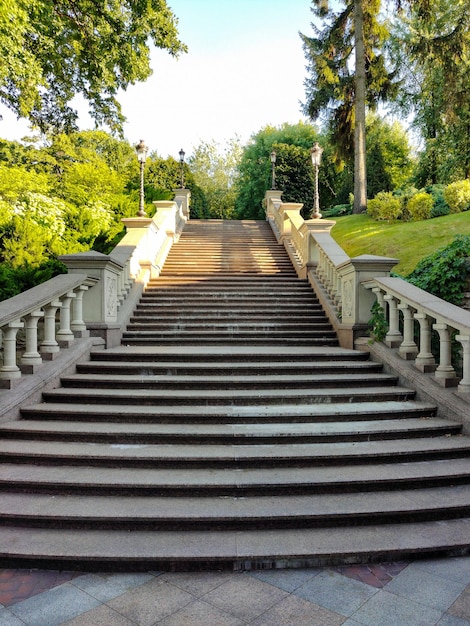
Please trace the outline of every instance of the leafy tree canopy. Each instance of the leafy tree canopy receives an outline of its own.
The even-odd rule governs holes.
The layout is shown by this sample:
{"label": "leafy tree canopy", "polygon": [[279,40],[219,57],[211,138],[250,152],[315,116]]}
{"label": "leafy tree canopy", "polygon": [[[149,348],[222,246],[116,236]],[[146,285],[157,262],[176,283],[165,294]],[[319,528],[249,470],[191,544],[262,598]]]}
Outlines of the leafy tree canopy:
{"label": "leafy tree canopy", "polygon": [[150,42],[176,56],[187,49],[178,39],[177,20],[164,0],[108,0],[104,3],[89,0],[2,0],[0,11],[0,101],[21,117],[29,119],[34,126],[45,132],[61,130],[68,132],[76,128],[77,113],[71,104],[74,97],[80,93],[89,102],[91,115],[98,125],[106,125],[114,132],[121,132],[124,119],[117,97],[119,89],[125,89],[130,85],[147,79],[151,73],[150,62]]}

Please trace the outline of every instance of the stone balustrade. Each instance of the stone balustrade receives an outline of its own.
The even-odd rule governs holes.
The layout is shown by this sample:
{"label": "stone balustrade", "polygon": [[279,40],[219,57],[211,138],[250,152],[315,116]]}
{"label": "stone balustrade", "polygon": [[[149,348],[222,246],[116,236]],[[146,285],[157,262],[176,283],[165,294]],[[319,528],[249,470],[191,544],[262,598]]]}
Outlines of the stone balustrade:
{"label": "stone balustrade", "polygon": [[332,237],[330,232],[334,225],[334,221],[322,219],[304,220],[301,215],[302,204],[283,203],[280,191],[271,190],[266,193],[265,203],[267,218],[279,242],[283,243],[293,263],[299,277],[308,279],[326,312],[338,335],[341,345],[349,348],[353,347],[355,339],[366,332],[371,315],[370,310],[374,300],[373,294],[368,293],[362,286],[363,281],[375,277],[389,276],[391,268],[399,261],[390,258],[368,255],[350,258]]}
{"label": "stone balustrade", "polygon": [[[86,325],[83,318],[83,295],[97,282],[93,278],[80,274],[60,275],[40,285],[0,303],[0,327],[2,334],[3,363],[0,367],[0,387],[10,388],[13,381],[20,378],[24,374],[33,374],[44,360],[51,360],[64,348],[69,347],[76,338],[87,336]],[[18,337],[19,330],[25,337],[19,346]],[[42,337],[38,332],[38,325],[42,322]],[[58,315],[60,324],[55,323]]]}
{"label": "stone balustrade", "polygon": [[[374,294],[388,323],[388,331],[383,342],[390,348],[395,348],[403,359],[413,361],[416,368],[423,372],[432,372],[436,382],[445,387],[457,386],[460,393],[470,393],[470,312],[449,303],[399,278],[385,277],[367,281],[362,285]],[[460,342],[462,349],[462,374],[460,381],[452,361],[452,345],[453,341]],[[431,348],[432,331],[435,331],[439,346],[439,362],[437,362]]]}
{"label": "stone balustrade", "polygon": [[127,230],[124,237],[109,255],[93,251],[61,256],[60,260],[68,267],[68,274],[58,276],[36,287],[0,303],[0,326],[3,358],[0,367],[0,387],[9,388],[25,374],[34,374],[44,361],[55,359],[62,349],[70,346],[78,339],[91,335],[103,338],[108,347],[119,344],[122,332],[147,282],[158,274],[174,241],[178,239],[189,216],[189,190],[177,190],[175,201],[158,201],[154,203],[157,209],[153,218],[131,218],[123,220]]}
{"label": "stone balustrade", "polygon": [[[302,205],[282,202],[280,191],[271,190],[267,192],[265,200],[266,214],[278,241],[283,243],[287,250],[299,277],[308,278],[337,333],[342,346],[352,348],[358,338],[367,333],[372,315],[371,308],[376,300],[382,308],[389,328],[384,343],[404,359],[413,360],[417,369],[424,373],[432,372],[436,382],[445,387],[457,386],[460,393],[470,393],[470,312],[446,302],[398,278],[390,278],[390,271],[399,260],[365,254],[351,259],[331,236],[330,231],[336,222],[327,220],[315,219],[304,221],[300,215]],[[462,348],[462,378],[458,377],[451,358],[452,345],[455,341],[460,343]],[[439,342],[439,364],[431,351],[431,338],[434,330]]]}

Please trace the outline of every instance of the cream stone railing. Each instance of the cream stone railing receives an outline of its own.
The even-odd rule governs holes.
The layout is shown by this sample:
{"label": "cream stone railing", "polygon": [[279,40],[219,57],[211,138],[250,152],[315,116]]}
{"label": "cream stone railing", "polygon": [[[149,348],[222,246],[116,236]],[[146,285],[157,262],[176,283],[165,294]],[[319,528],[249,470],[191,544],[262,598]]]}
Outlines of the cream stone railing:
{"label": "cream stone railing", "polygon": [[[433,372],[436,382],[445,387],[458,386],[458,392],[470,393],[470,313],[464,309],[451,304],[399,278],[389,277],[376,279],[365,282],[363,286],[374,293],[388,323],[388,331],[383,342],[391,348],[396,348],[403,359],[413,361],[416,368],[423,372]],[[462,349],[462,376],[459,383],[456,371],[452,363],[452,341],[460,342]],[[439,364],[431,350],[432,331],[436,331],[439,344]]]}
{"label": "cream stone railing", "polygon": [[63,348],[69,347],[77,340],[91,335],[103,338],[106,346],[117,345],[128,319],[148,281],[158,275],[173,242],[177,240],[189,216],[189,190],[178,190],[174,201],[155,201],[156,211],[154,218],[135,218],[123,220],[128,231],[109,256],[93,251],[59,257],[68,269],[68,274],[60,275],[36,287],[0,303],[0,324],[1,338],[0,387],[9,388],[25,374],[35,374],[44,361],[55,359]]}
{"label": "cream stone railing", "polygon": [[[322,219],[303,220],[299,213],[303,205],[281,202],[281,191],[267,191],[265,200],[266,216],[279,242],[283,243],[300,277],[308,279],[338,334],[341,345],[345,347],[354,347],[356,339],[367,333],[372,315],[371,308],[375,301],[379,301],[388,330],[384,343],[405,360],[414,360],[415,367],[422,372],[432,372],[436,382],[445,387],[457,385],[460,393],[470,393],[470,312],[450,304],[398,278],[389,277],[391,269],[399,260],[370,255],[366,255],[350,258],[331,236],[330,231],[336,222]],[[452,341],[458,341],[463,348],[462,367],[463,372],[460,380],[451,361]],[[431,352],[431,331],[436,331],[439,344],[439,365]]]}

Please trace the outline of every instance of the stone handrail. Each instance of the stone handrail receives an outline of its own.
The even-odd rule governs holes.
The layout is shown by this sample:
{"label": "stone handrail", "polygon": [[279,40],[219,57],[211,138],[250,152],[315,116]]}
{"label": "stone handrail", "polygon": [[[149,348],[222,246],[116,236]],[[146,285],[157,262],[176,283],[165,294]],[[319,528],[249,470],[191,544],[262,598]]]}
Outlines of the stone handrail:
{"label": "stone handrail", "polygon": [[[388,323],[388,331],[383,342],[390,347],[398,349],[398,354],[404,359],[413,361],[416,368],[423,372],[433,372],[436,382],[445,387],[458,385],[458,392],[470,393],[470,313],[464,309],[449,303],[399,278],[389,277],[366,281],[363,286],[374,293]],[[462,377],[459,383],[451,357],[453,339],[462,345]],[[437,364],[431,349],[431,338],[433,330],[437,332],[439,340],[439,363]]]}
{"label": "stone handrail", "polygon": [[370,278],[388,276],[391,269],[398,261],[393,259],[371,255],[366,255],[350,258],[331,236],[330,232],[336,222],[323,219],[304,220],[300,214],[303,204],[283,203],[280,191],[272,190],[266,193],[265,204],[267,218],[278,241],[283,243],[293,263],[299,277],[308,279],[325,310],[338,335],[341,345],[348,348],[353,347],[355,338],[367,332],[374,296],[362,287],[362,282]]}
{"label": "stone handrail", "polygon": [[[43,360],[51,360],[63,347],[69,347],[76,337],[86,336],[86,327],[83,317],[83,294],[97,282],[85,275],[77,274],[73,275],[60,275],[40,285],[0,303],[0,329],[2,333],[3,362],[0,368],[0,387],[9,388],[15,379],[21,378],[22,373],[34,373]],[[25,339],[24,352],[19,356],[17,337],[19,329],[24,329]],[[38,322],[43,319],[43,340],[38,340]],[[58,329],[56,323],[56,315],[59,310],[60,323]]]}
{"label": "stone handrail", "polygon": [[[60,260],[68,267],[68,274],[58,276],[36,287],[0,303],[0,324],[3,358],[0,368],[0,387],[9,388],[25,374],[34,374],[43,361],[55,359],[63,348],[71,346],[77,339],[92,336],[101,337],[108,347],[118,344],[128,319],[148,281],[158,275],[173,242],[178,239],[189,216],[189,190],[182,189],[177,191],[175,201],[156,201],[156,211],[154,218],[132,218],[123,220],[127,230],[125,236],[109,255],[93,251],[61,256]],[[18,339],[24,332],[24,343]]]}
{"label": "stone handrail", "polygon": [[[336,222],[321,219],[303,220],[300,215],[301,206],[281,202],[281,192],[273,190],[267,192],[265,200],[266,214],[278,241],[284,244],[299,276],[308,279],[338,334],[341,345],[354,348],[355,340],[368,331],[372,305],[378,301],[383,311],[388,330],[384,343],[390,348],[397,349],[398,355],[407,360],[413,360],[417,369],[423,372],[434,372],[434,379],[441,385],[447,387],[458,385],[458,392],[470,393],[470,312],[448,303],[398,278],[390,278],[390,271],[398,260],[370,255],[350,258],[331,236],[330,231]],[[463,374],[460,383],[451,361],[452,343],[455,339],[463,348],[462,368]],[[431,330],[438,332],[440,361],[437,365],[431,351]],[[415,332],[419,335],[418,346],[415,342]]]}

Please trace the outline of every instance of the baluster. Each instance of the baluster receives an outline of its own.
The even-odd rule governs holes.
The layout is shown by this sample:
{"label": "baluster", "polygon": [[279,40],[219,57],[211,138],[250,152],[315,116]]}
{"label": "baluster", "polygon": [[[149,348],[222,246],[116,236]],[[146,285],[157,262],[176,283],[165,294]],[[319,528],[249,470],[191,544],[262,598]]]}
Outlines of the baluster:
{"label": "baluster", "polygon": [[55,300],[48,305],[44,307],[44,339],[40,346],[40,352],[44,359],[52,360],[60,350],[59,345],[56,340],[56,311],[63,305],[59,300]]}
{"label": "baluster", "polygon": [[414,359],[418,353],[418,348],[414,340],[414,319],[413,314],[414,310],[406,303],[400,303],[397,308],[403,312],[403,341],[398,349],[398,353],[403,359],[408,360]]}
{"label": "baluster", "polygon": [[415,313],[414,318],[419,321],[420,329],[420,343],[419,352],[415,360],[415,367],[422,372],[426,373],[429,372],[433,372],[436,368],[435,359],[431,351],[431,336],[430,319],[425,313]]}
{"label": "baluster", "polygon": [[383,299],[388,302],[389,310],[389,328],[384,341],[386,345],[391,348],[396,348],[402,343],[403,337],[399,329],[399,315],[397,301],[393,295],[386,294]]}
{"label": "baluster", "polygon": [[2,328],[3,336],[3,364],[0,368],[0,377],[4,382],[3,387],[9,386],[8,382],[21,377],[21,371],[17,364],[17,343],[16,339],[18,330],[24,327],[24,323],[19,320],[10,322]]}
{"label": "baluster", "polygon": [[42,358],[38,351],[38,320],[44,316],[44,312],[40,308],[28,314],[25,320],[26,344],[26,349],[21,358],[21,371],[26,374],[33,374],[37,366],[42,365]]}
{"label": "baluster", "polygon": [[70,322],[70,318],[71,304],[76,295],[73,291],[69,291],[68,293],[61,297],[60,320],[60,327],[57,333],[57,340],[60,347],[67,347],[71,345],[75,339],[74,335],[71,329]]}
{"label": "baluster", "polygon": [[462,335],[458,334],[455,339],[460,342],[463,348],[463,376],[458,386],[458,391],[462,393],[470,393],[470,336],[466,335]]}
{"label": "baluster", "polygon": [[85,293],[88,289],[88,286],[80,285],[75,292],[76,298],[72,302],[72,320],[70,325],[75,337],[85,337],[89,335],[89,332],[83,319],[83,298]]}
{"label": "baluster", "polygon": [[436,381],[444,387],[453,386],[457,385],[456,373],[451,363],[451,339],[449,326],[444,323],[435,323],[432,328],[438,332],[440,340],[440,362],[435,372]]}

